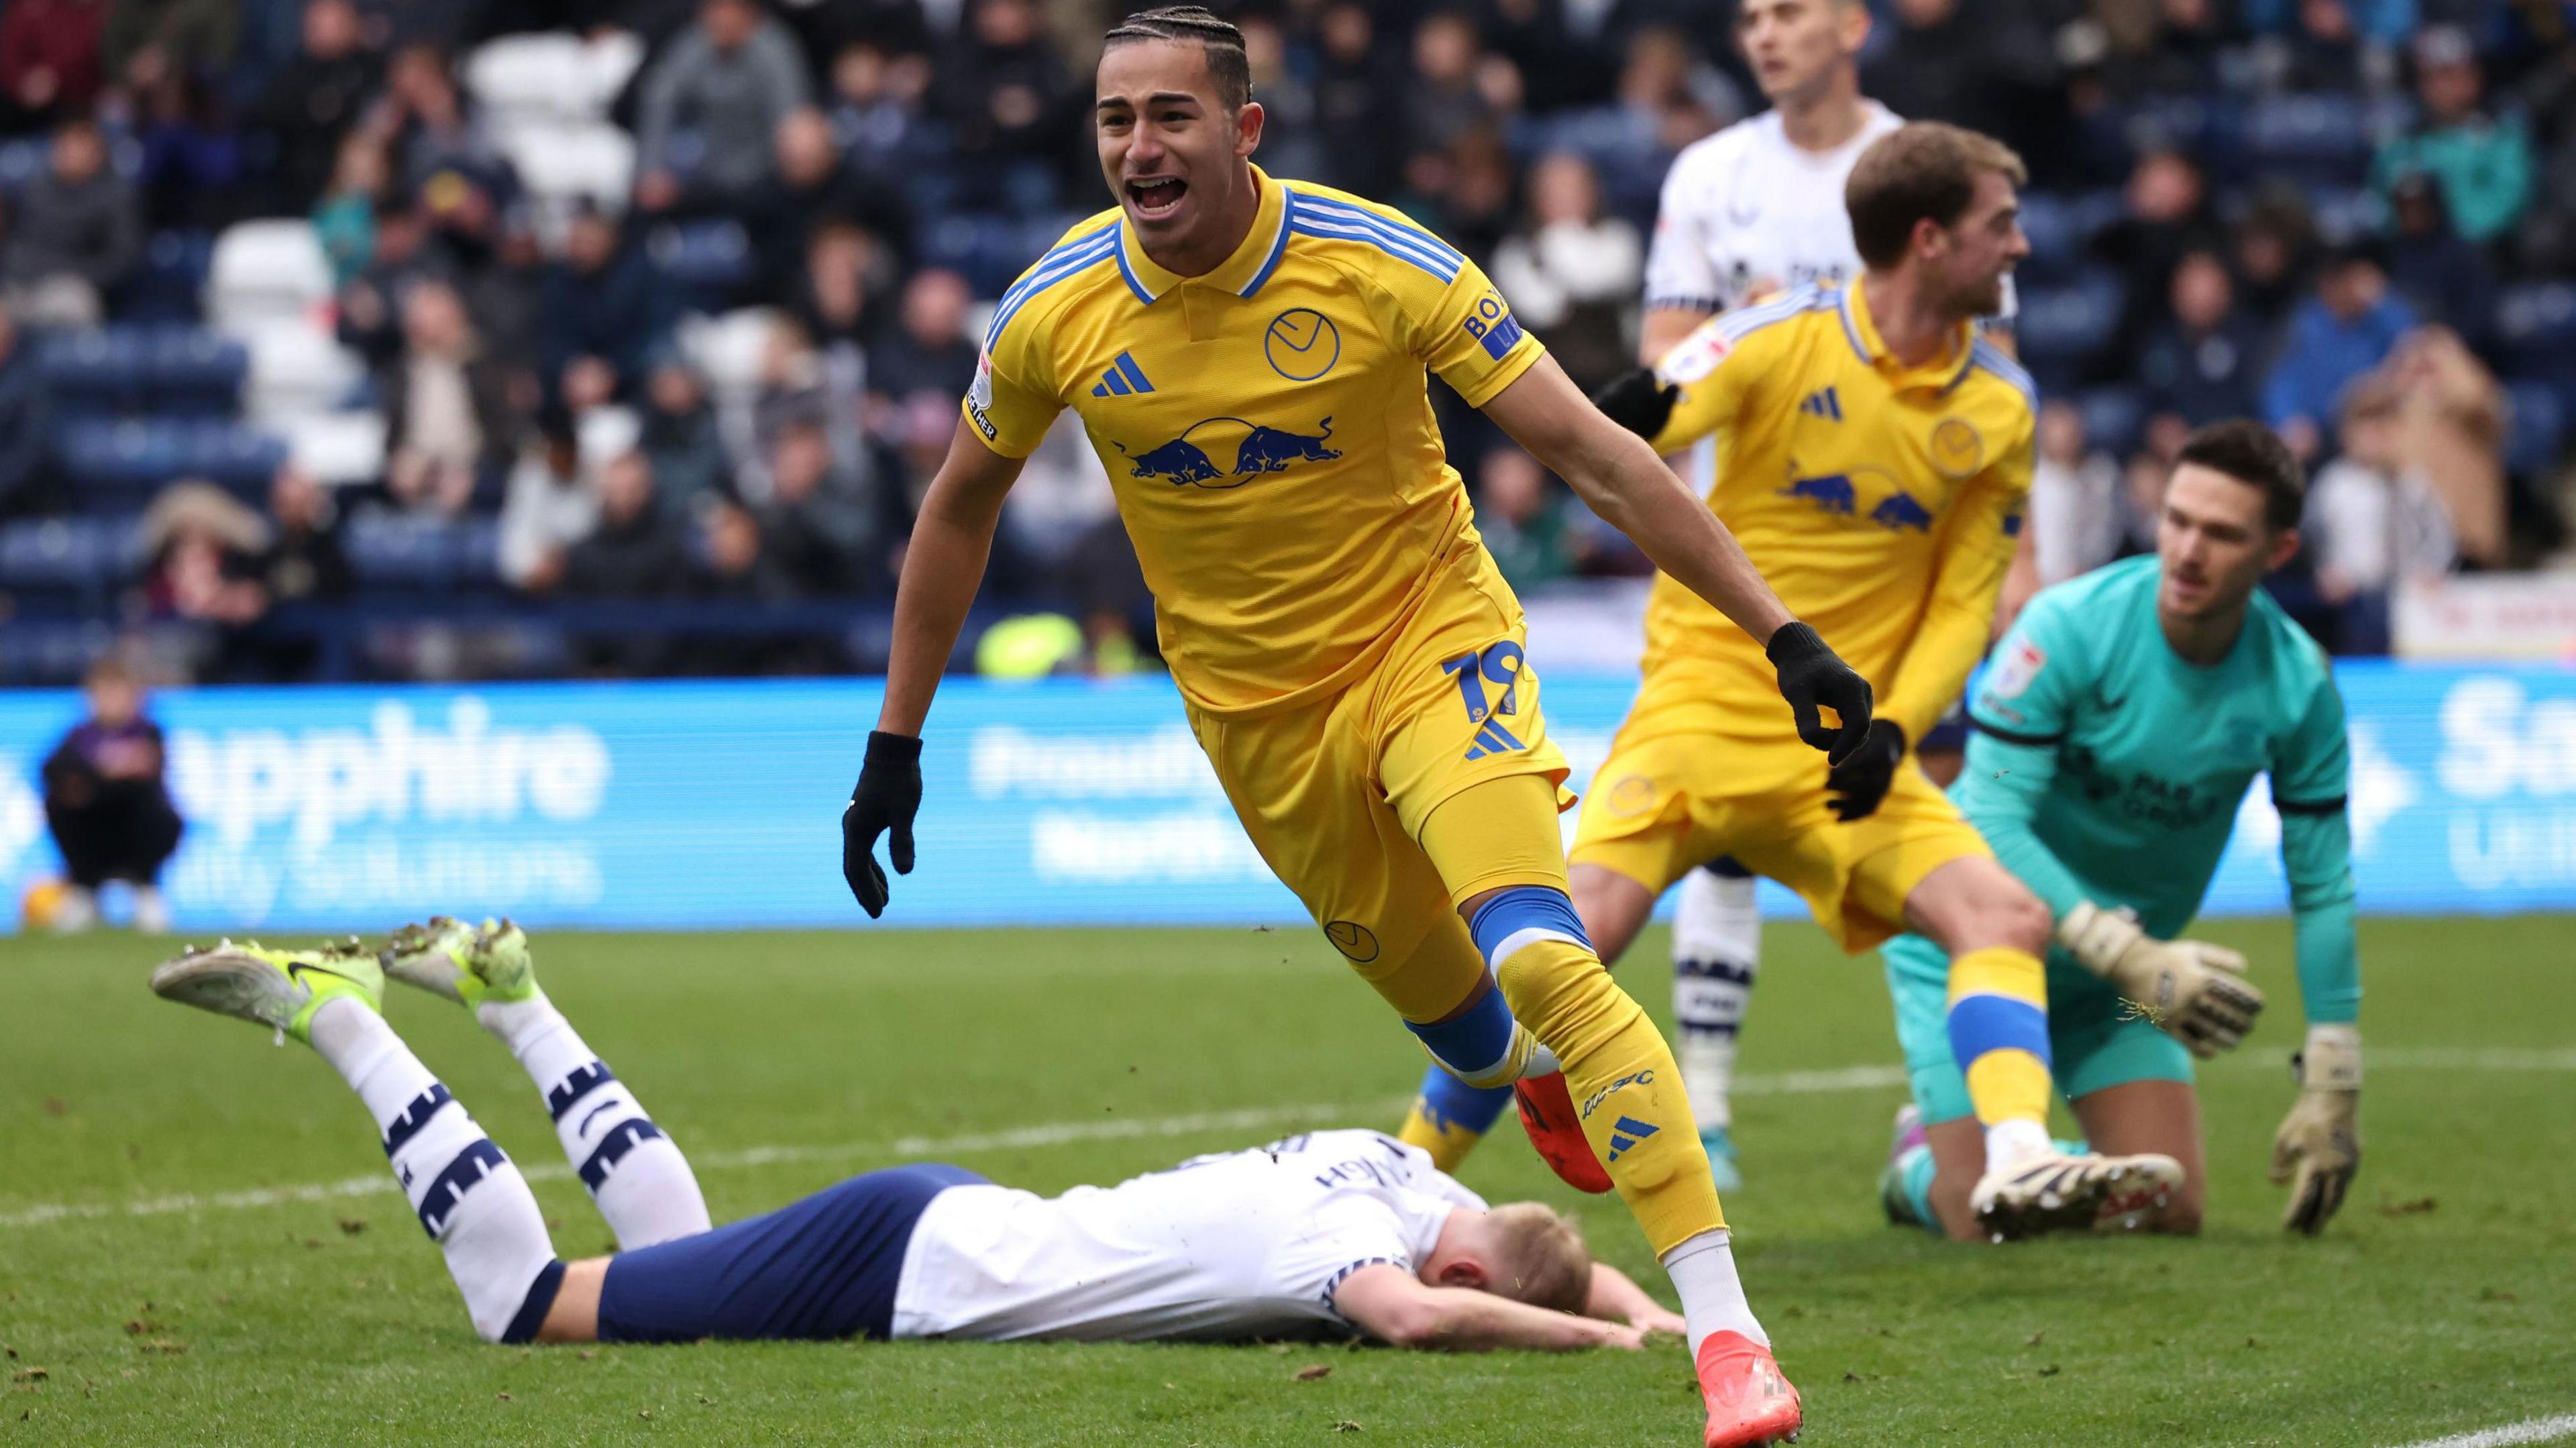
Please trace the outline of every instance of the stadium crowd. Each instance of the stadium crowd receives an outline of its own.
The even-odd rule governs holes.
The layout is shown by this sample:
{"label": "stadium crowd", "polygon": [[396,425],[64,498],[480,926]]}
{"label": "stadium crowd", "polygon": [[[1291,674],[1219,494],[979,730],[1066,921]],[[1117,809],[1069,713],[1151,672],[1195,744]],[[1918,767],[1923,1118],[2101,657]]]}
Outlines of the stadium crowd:
{"label": "stadium crowd", "polygon": [[[989,306],[1021,268],[1104,197],[1089,141],[1087,70],[1116,5],[1082,0],[484,0],[9,0],[0,12],[0,682],[67,681],[119,637],[145,639],[166,671],[215,680],[874,668],[911,512],[949,440]],[[2191,425],[2238,413],[2273,421],[2315,468],[2307,549],[2275,588],[2336,649],[2385,650],[2389,589],[2408,575],[2545,566],[2567,548],[2569,414],[2576,390],[2576,10],[2547,0],[1892,0],[1878,10],[1863,87],[1900,113],[1993,131],[2030,161],[2016,342],[2045,397],[2033,530],[2049,581],[2143,548],[2171,455]],[[1279,0],[1237,6],[1270,122],[1263,165],[1397,203],[1480,262],[1580,383],[1626,366],[1658,184],[1677,149],[1756,106],[1718,0]],[[1067,423],[1023,476],[1005,519],[995,612],[1049,615],[985,635],[993,666],[1126,668],[1151,651],[1146,594],[1099,468]],[[1518,585],[1641,570],[1643,561],[1470,410],[1444,416],[1496,553]]]}

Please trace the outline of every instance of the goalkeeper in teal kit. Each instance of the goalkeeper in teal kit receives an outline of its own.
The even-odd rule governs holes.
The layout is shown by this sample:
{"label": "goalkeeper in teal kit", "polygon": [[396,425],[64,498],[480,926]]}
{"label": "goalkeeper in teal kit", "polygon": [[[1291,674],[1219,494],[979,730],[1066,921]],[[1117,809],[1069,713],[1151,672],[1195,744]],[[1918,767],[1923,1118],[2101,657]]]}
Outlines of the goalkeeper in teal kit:
{"label": "goalkeeper in teal kit", "polygon": [[[2191,1061],[2237,1045],[2264,1004],[2235,952],[2185,938],[2255,774],[2269,773],[2296,922],[2296,966],[2309,1028],[2298,1063],[2299,1097],[2275,1139],[2271,1175],[2292,1189],[2285,1226],[2313,1233],[2335,1212],[2358,1165],[2359,995],[2345,799],[2348,761],[2342,706],[2324,653],[2256,585],[2295,552],[2304,486],[2298,466],[2274,435],[2252,422],[2226,422],[2197,431],[2182,452],[2159,518],[2157,555],[2120,562],[2037,595],[2015,623],[1971,697],[1972,740],[1953,797],[2005,864],[2047,904],[2057,920],[2045,1036],[2024,1044],[2044,1059],[2096,1152],[2169,1154],[2186,1168],[2186,1185],[2160,1208],[2117,1204],[2133,1224],[2188,1233],[2199,1225],[2204,1161]],[[1909,934],[1884,951],[1913,1093],[1882,1190],[1891,1218],[1975,1238],[1969,1191],[1984,1168],[1983,1139],[1950,1043],[1945,957],[1928,940]]]}

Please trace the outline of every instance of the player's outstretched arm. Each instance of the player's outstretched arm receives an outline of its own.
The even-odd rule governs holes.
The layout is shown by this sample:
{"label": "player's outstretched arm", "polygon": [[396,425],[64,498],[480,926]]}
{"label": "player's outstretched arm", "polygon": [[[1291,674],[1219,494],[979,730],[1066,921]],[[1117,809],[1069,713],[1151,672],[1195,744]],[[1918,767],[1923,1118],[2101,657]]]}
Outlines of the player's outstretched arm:
{"label": "player's outstretched arm", "polygon": [[1647,1332],[1685,1333],[1686,1321],[1682,1315],[1663,1306],[1623,1273],[1607,1264],[1594,1262],[1583,1315],[1597,1320],[1622,1322]]}
{"label": "player's outstretched arm", "polygon": [[[1782,603],[1716,515],[1689,491],[1642,438],[1608,418],[1577,389],[1552,357],[1543,357],[1482,406],[1486,415],[1547,468],[1560,475],[1593,510],[1636,542],[1654,563],[1765,644],[1804,741],[1840,761],[1861,743],[1871,718],[1870,686]],[[1819,705],[1838,714],[1839,728],[1827,729],[1820,721]]]}
{"label": "player's outstretched arm", "polygon": [[933,696],[984,574],[1004,500],[1025,462],[995,452],[961,419],[947,457],[925,494],[899,578],[891,659],[879,720],[843,820],[845,880],[871,918],[881,915],[889,900],[889,884],[873,853],[878,836],[889,833],[889,857],[898,873],[909,873],[914,861],[912,822],[921,799],[920,735]]}
{"label": "player's outstretched arm", "polygon": [[1371,1337],[1401,1348],[1476,1351],[1513,1347],[1556,1352],[1610,1346],[1634,1350],[1644,1345],[1642,1328],[1550,1311],[1479,1290],[1429,1286],[1400,1266],[1381,1264],[1356,1270],[1333,1290],[1333,1307],[1350,1323]]}

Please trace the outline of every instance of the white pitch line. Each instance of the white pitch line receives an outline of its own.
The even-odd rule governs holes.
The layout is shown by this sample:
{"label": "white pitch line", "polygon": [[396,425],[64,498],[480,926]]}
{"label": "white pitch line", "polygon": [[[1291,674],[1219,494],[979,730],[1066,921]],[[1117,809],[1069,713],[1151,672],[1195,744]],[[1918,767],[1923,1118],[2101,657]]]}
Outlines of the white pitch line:
{"label": "white pitch line", "polygon": [[2510,1448],[2515,1445],[2551,1443],[2576,1436],[2576,1413],[2536,1418],[2467,1433],[2409,1444],[2402,1448]]}
{"label": "white pitch line", "polygon": [[[1164,1117],[1074,1121],[940,1137],[914,1136],[873,1143],[786,1144],[693,1154],[692,1166],[702,1172],[784,1163],[879,1159],[903,1160],[1000,1150],[1042,1148],[1085,1142],[1183,1136],[1218,1131],[1247,1131],[1301,1123],[1371,1119],[1402,1108],[1403,1100],[1336,1104],[1310,1104]],[[392,1193],[396,1185],[382,1173],[338,1180],[214,1194],[182,1193],[118,1203],[45,1203],[0,1214],[0,1230],[120,1215],[138,1217],[256,1208]],[[2378,1049],[2367,1057],[2373,1066],[2423,1069],[2576,1072],[2576,1050],[2488,1048],[2399,1047]],[[1741,1095],[1797,1095],[1873,1090],[1905,1085],[1908,1072],[1895,1065],[1866,1066],[1745,1076],[1731,1088]],[[2240,1056],[2222,1064],[2243,1069],[2277,1070],[2287,1063],[2285,1053]],[[573,1174],[565,1163],[522,1165],[523,1175],[531,1181],[560,1180]]]}

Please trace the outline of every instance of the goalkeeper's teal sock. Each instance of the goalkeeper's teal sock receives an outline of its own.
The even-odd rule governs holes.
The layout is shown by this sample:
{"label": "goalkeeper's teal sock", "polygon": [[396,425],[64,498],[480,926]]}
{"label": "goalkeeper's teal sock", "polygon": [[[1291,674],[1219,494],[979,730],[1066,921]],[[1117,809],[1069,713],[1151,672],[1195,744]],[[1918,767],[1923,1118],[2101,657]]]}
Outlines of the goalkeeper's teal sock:
{"label": "goalkeeper's teal sock", "polygon": [[1882,1194],[1891,1221],[1914,1225],[1939,1233],[1942,1229],[1928,1198],[1937,1172],[1930,1145],[1918,1143],[1902,1152],[1889,1166],[1889,1180]]}

